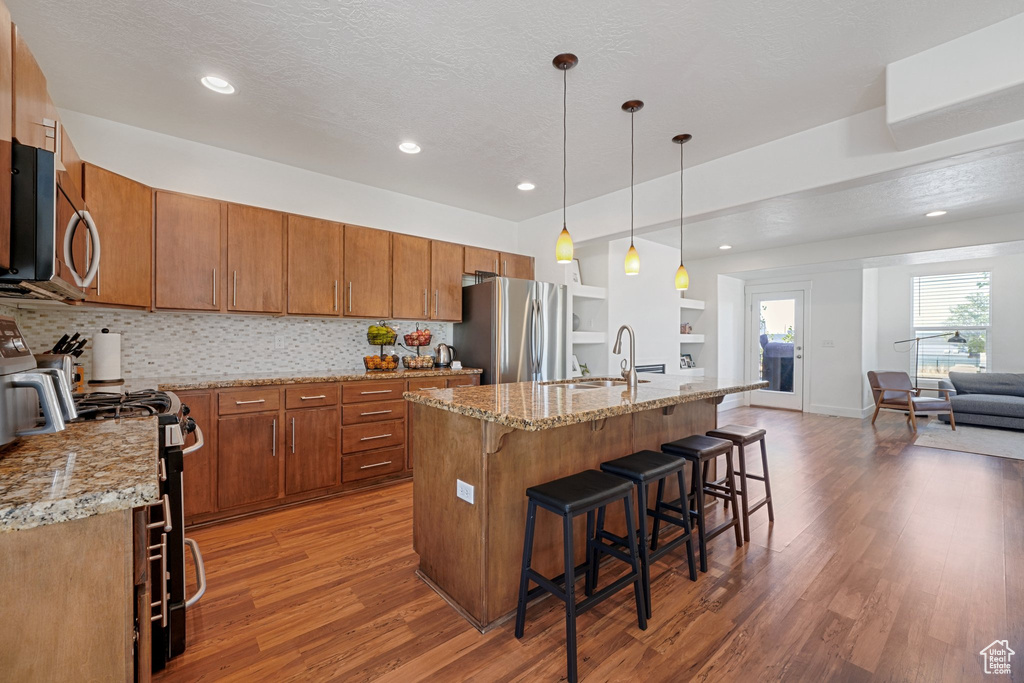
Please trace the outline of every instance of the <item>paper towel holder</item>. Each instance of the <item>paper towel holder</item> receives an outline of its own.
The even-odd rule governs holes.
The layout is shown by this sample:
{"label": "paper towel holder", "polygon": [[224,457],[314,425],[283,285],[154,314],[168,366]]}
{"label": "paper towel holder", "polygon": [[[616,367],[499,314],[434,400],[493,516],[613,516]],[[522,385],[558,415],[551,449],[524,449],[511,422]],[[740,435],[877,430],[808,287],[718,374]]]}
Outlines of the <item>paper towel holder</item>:
{"label": "paper towel holder", "polygon": [[105,368],[108,372],[101,374],[115,376],[95,377],[88,381],[89,386],[119,386],[124,384],[125,380],[121,377],[120,350],[120,334],[110,332],[109,328],[102,328],[99,335],[95,336],[93,340],[93,362],[92,373],[97,376],[98,355],[105,356],[103,365],[116,367],[115,372],[109,372],[109,367]]}

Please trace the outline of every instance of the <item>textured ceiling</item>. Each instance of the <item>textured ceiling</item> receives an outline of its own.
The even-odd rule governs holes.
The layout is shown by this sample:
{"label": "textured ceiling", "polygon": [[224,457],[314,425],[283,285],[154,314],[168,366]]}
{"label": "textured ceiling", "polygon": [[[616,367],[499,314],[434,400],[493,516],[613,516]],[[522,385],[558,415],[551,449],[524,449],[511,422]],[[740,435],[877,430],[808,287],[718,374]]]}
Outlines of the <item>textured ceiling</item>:
{"label": "textured ceiling", "polygon": [[[946,160],[942,163],[903,170],[836,186],[774,198],[742,209],[708,217],[693,217],[685,226],[686,257],[690,260],[722,255],[718,245],[729,244],[734,247],[729,253],[799,245],[812,242],[875,234],[899,230],[1016,212],[1024,210],[1024,144],[1014,144]],[[678,223],[644,232],[645,238],[675,247],[680,244]],[[924,213],[939,209],[948,211],[947,216],[927,218]]]}
{"label": "textured ceiling", "polygon": [[[625,99],[640,97],[648,106],[637,115],[637,182],[671,173],[679,158],[669,138],[685,130],[696,137],[688,148],[689,163],[698,163],[884,104],[884,65],[1020,12],[1020,0],[857,0],[751,0],[733,3],[709,0],[551,2],[547,0],[346,0],[90,0],[6,0],[48,77],[51,93],[58,106],[517,221],[560,207],[561,77],[549,60],[560,51],[577,52],[581,64],[570,74],[570,204],[628,186],[629,117],[618,108]],[[228,98],[202,89],[197,79],[208,72],[227,77],[239,90]],[[395,148],[403,138],[418,141],[424,152],[413,157]],[[517,192],[514,185],[525,178],[538,184],[532,193]]]}

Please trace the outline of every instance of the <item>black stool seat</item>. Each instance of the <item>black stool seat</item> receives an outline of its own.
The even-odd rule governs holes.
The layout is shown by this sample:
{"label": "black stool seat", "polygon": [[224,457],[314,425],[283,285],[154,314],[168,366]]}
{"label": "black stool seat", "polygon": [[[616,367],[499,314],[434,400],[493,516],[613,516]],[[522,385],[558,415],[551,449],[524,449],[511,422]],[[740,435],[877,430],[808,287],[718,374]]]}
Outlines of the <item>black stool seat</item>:
{"label": "black stool seat", "polygon": [[548,509],[563,513],[571,513],[596,507],[604,503],[622,498],[631,490],[631,484],[621,478],[594,470],[587,470],[526,489],[526,495]]}
{"label": "black stool seat", "polygon": [[602,463],[601,470],[637,482],[643,483],[656,481],[664,478],[682,468],[682,464],[678,457],[648,450],[643,450],[624,457]]}
{"label": "black stool seat", "polygon": [[730,452],[733,446],[733,441],[725,439],[702,435],[693,435],[662,445],[662,451],[666,453],[704,460],[717,457]]}
{"label": "black stool seat", "polygon": [[729,440],[736,444],[750,445],[763,439],[766,435],[766,431],[760,428],[738,425],[727,425],[708,432],[706,436]]}

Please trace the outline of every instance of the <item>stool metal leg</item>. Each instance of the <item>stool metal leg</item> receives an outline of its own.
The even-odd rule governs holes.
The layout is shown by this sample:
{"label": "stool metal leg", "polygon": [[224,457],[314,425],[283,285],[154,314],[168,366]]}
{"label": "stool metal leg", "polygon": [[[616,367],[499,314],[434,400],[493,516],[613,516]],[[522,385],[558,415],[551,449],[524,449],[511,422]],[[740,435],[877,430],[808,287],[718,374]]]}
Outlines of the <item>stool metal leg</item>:
{"label": "stool metal leg", "polygon": [[639,628],[645,631],[647,627],[647,621],[643,598],[644,591],[642,585],[642,577],[638,560],[637,534],[634,525],[632,512],[633,508],[633,500],[632,491],[629,491],[624,501],[626,517],[626,537],[628,541],[632,568],[635,577],[634,584],[634,590]]}
{"label": "stool metal leg", "polygon": [[698,538],[700,553],[700,572],[707,572],[707,555],[704,500],[703,489],[701,478],[701,468],[699,462],[694,461],[691,473],[691,493],[694,497],[695,501],[698,530]]}
{"label": "stool metal leg", "polygon": [[[747,478],[745,452],[744,444],[738,444],[739,484],[740,488],[737,493],[740,497],[741,509],[741,518],[743,529],[743,536],[744,542],[749,542],[750,538],[749,529],[749,482]],[[732,458],[732,452],[731,450],[728,457]],[[732,486],[736,487],[735,481]]]}
{"label": "stool metal leg", "polygon": [[762,463],[763,475],[766,493],[769,521],[774,521],[774,516],[773,501],[770,482],[769,472],[766,449],[766,441],[763,437],[760,441],[760,446]]}
{"label": "stool metal leg", "polygon": [[[686,549],[690,581],[696,581],[697,575],[693,546],[692,527],[690,520],[690,506],[684,484],[683,470],[678,470],[677,476],[680,493],[680,508],[684,511],[682,515],[682,520],[684,532],[687,536]],[[659,503],[661,489],[659,486]]]}
{"label": "stool metal leg", "polygon": [[526,526],[520,584],[515,627],[515,638],[522,638],[524,630],[528,583],[527,572],[531,565],[536,513],[536,505],[531,499],[528,504],[528,512]]}
{"label": "stool metal leg", "polygon": [[729,493],[733,507],[733,525],[737,547],[742,547],[743,541],[741,528],[742,524],[739,518],[739,503],[736,491],[735,471],[733,465],[731,454],[727,459],[727,477],[729,485]]}
{"label": "stool metal leg", "polygon": [[[646,530],[647,526],[647,486],[644,482],[636,485],[637,495],[637,500],[639,535],[639,550],[640,564],[642,571],[642,585],[646,618],[651,618],[651,597],[648,547]],[[657,517],[654,522],[657,523]]]}
{"label": "stool metal leg", "polygon": [[577,682],[577,661],[576,618],[575,579],[573,537],[573,520],[571,515],[563,515],[564,559],[565,564],[564,575],[564,580],[566,619],[566,636],[567,670],[568,680],[572,683]]}

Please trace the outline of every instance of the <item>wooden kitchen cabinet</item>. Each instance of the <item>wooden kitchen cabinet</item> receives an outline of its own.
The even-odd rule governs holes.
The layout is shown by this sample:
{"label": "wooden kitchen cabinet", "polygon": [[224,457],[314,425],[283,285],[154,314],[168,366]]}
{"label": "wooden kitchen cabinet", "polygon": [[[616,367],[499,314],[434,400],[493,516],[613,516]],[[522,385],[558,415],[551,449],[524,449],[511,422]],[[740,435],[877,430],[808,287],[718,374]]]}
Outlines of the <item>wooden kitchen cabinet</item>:
{"label": "wooden kitchen cabinet", "polygon": [[287,313],[303,315],[340,315],[343,275],[343,225],[326,220],[290,215],[287,224]]}
{"label": "wooden kitchen cabinet", "polygon": [[346,283],[344,295],[345,301],[344,314],[350,317],[373,318],[385,318],[391,316],[392,258],[391,249],[391,233],[379,230],[346,224],[344,234],[344,271]]}
{"label": "wooden kitchen cabinet", "polygon": [[285,257],[286,250],[285,233],[285,215],[278,212],[245,205],[229,204],[227,214],[227,271],[229,299],[227,306],[229,311],[284,313]]}
{"label": "wooden kitchen cabinet", "polygon": [[524,279],[534,279],[534,261],[533,257],[518,254],[504,253],[500,253],[501,268],[500,275],[506,277]]}
{"label": "wooden kitchen cabinet", "polygon": [[292,494],[326,488],[339,484],[341,475],[341,454],[339,446],[340,430],[338,407],[291,410],[286,413],[287,431],[285,449],[285,494]]}
{"label": "wooden kitchen cabinet", "polygon": [[482,248],[466,246],[464,253],[464,265],[463,272],[474,276],[477,271],[491,272],[500,274],[500,270],[499,266],[500,256],[499,252]]}
{"label": "wooden kitchen cabinet", "polygon": [[214,311],[225,310],[224,299],[222,253],[225,207],[221,202],[205,198],[157,190],[155,194],[155,307],[165,309],[198,310]]}
{"label": "wooden kitchen cabinet", "polygon": [[83,174],[83,187],[87,204],[99,231],[102,248],[100,266],[95,280],[87,292],[86,301],[148,309],[152,301],[152,254],[153,192],[149,187],[91,164],[85,164]]}
{"label": "wooden kitchen cabinet", "polygon": [[277,412],[220,418],[218,422],[217,487],[219,509],[224,509],[272,499],[279,497],[280,467],[283,431],[279,422],[279,416]]}
{"label": "wooden kitchen cabinet", "polygon": [[462,279],[463,249],[461,245],[437,241],[430,241],[430,281],[433,300],[430,317],[434,320],[462,321]]}
{"label": "wooden kitchen cabinet", "polygon": [[428,239],[401,234],[393,234],[392,239],[393,258],[392,263],[393,278],[392,291],[392,317],[400,319],[416,319],[423,320],[429,318],[429,291],[431,287],[431,243]]}
{"label": "wooden kitchen cabinet", "polygon": [[[10,169],[12,160],[11,151],[13,123],[13,101],[12,26],[9,12],[4,4],[0,1],[0,169]],[[0,211],[0,268],[10,268],[10,211]],[[0,206],[7,207],[11,206],[11,180],[10,173],[0,173]]]}
{"label": "wooden kitchen cabinet", "polygon": [[[215,412],[214,396],[212,391],[198,391],[194,392],[176,392],[181,402],[189,407],[190,415],[196,422],[204,437],[204,445],[198,451],[184,456],[183,477],[183,505],[186,524],[195,516],[215,511],[217,507],[217,422]],[[183,449],[196,443],[196,434],[186,435]]]}
{"label": "wooden kitchen cabinet", "polygon": [[14,28],[12,33],[13,77],[13,138],[22,144],[50,151],[55,151],[54,129],[44,124],[51,114],[45,76],[18,30]]}

